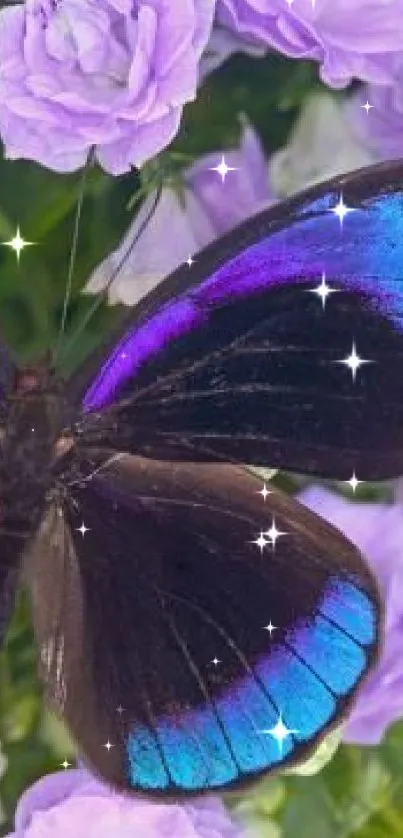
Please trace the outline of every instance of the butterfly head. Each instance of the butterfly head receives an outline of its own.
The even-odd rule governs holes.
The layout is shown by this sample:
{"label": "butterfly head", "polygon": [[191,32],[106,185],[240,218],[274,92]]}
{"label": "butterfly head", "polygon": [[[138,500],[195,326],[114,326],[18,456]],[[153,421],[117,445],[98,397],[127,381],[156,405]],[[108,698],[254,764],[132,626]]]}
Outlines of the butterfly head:
{"label": "butterfly head", "polygon": [[47,358],[35,365],[23,367],[17,370],[15,376],[13,390],[12,392],[14,396],[27,396],[30,394],[42,394],[51,392],[57,390],[57,381],[54,370],[49,364]]}

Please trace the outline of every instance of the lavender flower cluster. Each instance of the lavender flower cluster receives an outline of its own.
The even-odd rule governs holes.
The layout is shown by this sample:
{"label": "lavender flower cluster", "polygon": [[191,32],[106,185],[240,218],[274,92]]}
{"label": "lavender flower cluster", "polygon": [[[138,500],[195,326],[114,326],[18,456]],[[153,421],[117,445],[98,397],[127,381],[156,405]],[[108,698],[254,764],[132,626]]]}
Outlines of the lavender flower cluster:
{"label": "lavender flower cluster", "polygon": [[402,71],[403,39],[403,0],[288,0],[108,0],[28,0],[0,9],[0,133],[8,159],[28,158],[61,173],[82,168],[92,148],[103,169],[116,176],[144,163],[169,144],[178,131],[184,105],[196,97],[199,79],[237,48],[253,52],[274,49],[290,57],[319,61],[322,79],[332,87],[345,87],[354,77],[373,84],[378,114],[392,110],[394,131],[384,130],[383,117],[374,120],[374,143],[385,141],[385,151],[399,145],[400,122],[403,118],[403,109],[398,92]]}

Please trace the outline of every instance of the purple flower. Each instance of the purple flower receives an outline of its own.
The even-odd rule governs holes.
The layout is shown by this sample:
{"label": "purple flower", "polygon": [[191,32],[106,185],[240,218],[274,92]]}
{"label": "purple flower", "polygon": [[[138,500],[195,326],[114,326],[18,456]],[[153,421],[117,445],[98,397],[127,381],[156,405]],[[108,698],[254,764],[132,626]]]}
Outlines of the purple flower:
{"label": "purple flower", "polygon": [[[403,156],[403,53],[395,63],[396,83],[392,85],[366,85],[352,98],[347,107],[351,125],[358,139],[380,159],[393,159]],[[367,113],[363,106],[368,102],[370,108]]]}
{"label": "purple flower", "polygon": [[403,49],[403,0],[318,0],[295,0],[292,4],[282,0],[217,0],[217,19],[220,24],[236,31],[248,42],[262,42],[293,58],[312,59],[320,62],[322,79],[332,87],[343,87],[355,77],[377,83],[390,83],[393,79],[392,56]]}
{"label": "purple flower", "polygon": [[[217,172],[210,170],[221,161],[221,154],[211,154],[200,159],[185,172],[183,194],[179,194],[171,188],[165,187],[155,213],[119,272],[110,290],[109,298],[112,303],[119,301],[131,306],[164,277],[207,244],[270,202],[270,194],[266,160],[258,138],[251,127],[245,127],[240,149],[224,153],[227,166],[235,168],[227,174],[224,184]],[[85,290],[96,294],[102,290],[131,244],[154,201],[155,193],[144,204],[116,251],[110,254],[94,271]]]}
{"label": "purple flower", "polygon": [[58,0],[26,0],[25,4],[3,8],[0,13],[0,130],[8,159],[25,158],[34,160],[56,171],[73,171],[84,165],[90,148],[95,145],[97,160],[104,169],[116,175],[126,172],[133,166],[140,166],[169,143],[178,131],[183,104],[195,98],[198,75],[198,61],[209,37],[214,7],[210,0]]}
{"label": "purple flower", "polygon": [[87,770],[72,769],[65,772],[59,772],[45,777],[24,793],[18,805],[15,818],[15,831],[7,838],[163,838],[170,836],[177,838],[241,838],[241,832],[231,820],[218,797],[210,796],[185,804],[154,803],[141,798],[135,799],[117,793],[93,777]]}
{"label": "purple flower", "polygon": [[385,604],[386,616],[384,645],[379,662],[364,684],[345,727],[343,737],[346,742],[372,745],[380,742],[388,726],[394,721],[403,717],[403,661],[401,652],[403,641],[403,507],[401,500],[392,505],[373,503],[350,502],[320,487],[311,487],[300,494],[299,499],[310,508],[333,524],[358,546],[372,568],[378,580]]}

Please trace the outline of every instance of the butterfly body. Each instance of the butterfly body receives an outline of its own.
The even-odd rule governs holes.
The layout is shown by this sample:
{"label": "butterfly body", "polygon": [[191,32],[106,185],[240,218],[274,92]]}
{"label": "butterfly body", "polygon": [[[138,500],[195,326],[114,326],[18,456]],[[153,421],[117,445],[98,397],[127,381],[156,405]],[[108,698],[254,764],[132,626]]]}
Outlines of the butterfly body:
{"label": "butterfly body", "polygon": [[[49,703],[63,716],[90,766],[115,787],[158,797],[174,797],[239,786],[268,772],[305,759],[328,730],[341,721],[378,656],[383,617],[377,584],[357,549],[332,527],[275,488],[263,499],[260,482],[242,463],[278,467],[341,480],[389,478],[403,471],[403,276],[403,165],[391,164],[341,177],[261,214],[204,251],[189,270],[182,267],[140,302],[109,348],[104,346],[63,386],[46,367],[16,373],[0,353],[1,416],[0,483],[0,628],[5,629],[20,561],[31,592],[40,666]],[[342,228],[332,211],[341,195],[353,209]],[[323,274],[335,293],[325,303],[315,295]],[[353,375],[349,353],[363,356]]]}
{"label": "butterfly body", "polygon": [[1,493],[0,528],[16,530],[18,525],[23,533],[30,533],[44,506],[47,493],[55,486],[55,466],[57,459],[57,441],[68,421],[62,394],[62,384],[57,382],[51,369],[42,364],[37,367],[24,368],[17,372],[13,386],[2,406],[2,430],[0,444],[0,477]]}

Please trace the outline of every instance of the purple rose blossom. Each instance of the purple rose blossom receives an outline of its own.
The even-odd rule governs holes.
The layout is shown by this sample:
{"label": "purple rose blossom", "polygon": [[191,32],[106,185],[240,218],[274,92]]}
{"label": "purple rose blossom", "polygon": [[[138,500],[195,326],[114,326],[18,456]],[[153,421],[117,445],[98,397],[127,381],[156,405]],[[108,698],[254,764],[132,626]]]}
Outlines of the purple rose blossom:
{"label": "purple rose blossom", "polygon": [[401,652],[403,640],[403,506],[401,499],[393,504],[351,502],[321,487],[309,487],[298,496],[300,501],[341,530],[348,538],[358,546],[376,575],[385,604],[386,619],[384,643],[379,662],[362,687],[344,730],[343,738],[346,742],[367,745],[379,744],[388,726],[394,721],[403,717],[403,661]]}
{"label": "purple rose blossom", "polygon": [[354,78],[381,83],[393,82],[393,56],[403,49],[403,0],[318,0],[295,0],[291,5],[284,0],[217,0],[217,20],[219,24],[235,30],[244,38],[246,43],[261,42],[293,58],[317,60],[321,65],[321,77],[326,84],[337,88],[344,87]]}
{"label": "purple rose blossom", "polygon": [[133,798],[119,794],[93,777],[87,770],[71,769],[44,777],[23,794],[18,805],[15,818],[15,831],[7,838],[165,838],[170,835],[174,838],[241,838],[241,831],[231,819],[217,796],[209,796],[184,804],[154,803],[145,799]]}
{"label": "purple rose blossom", "polygon": [[[228,173],[223,184],[218,173],[210,170],[221,161],[221,153],[211,154],[200,159],[185,172],[183,194],[179,195],[171,188],[165,187],[154,215],[122,267],[111,287],[109,297],[111,303],[121,302],[131,306],[164,277],[210,242],[271,202],[266,160],[257,135],[249,125],[244,130],[240,148],[236,150],[225,152],[226,165],[237,169]],[[102,290],[131,244],[154,201],[155,192],[143,206],[116,251],[110,254],[94,271],[85,290],[96,294]]]}
{"label": "purple rose blossom", "polygon": [[4,143],[7,157],[32,159],[58,172],[74,171],[84,165],[91,147],[95,147],[97,161],[105,170],[115,175],[125,173],[133,166],[140,166],[167,145],[177,133],[184,104],[195,98],[198,75],[198,61],[210,35],[214,5],[210,0],[26,0],[25,4],[3,8],[0,13],[0,134]]}

